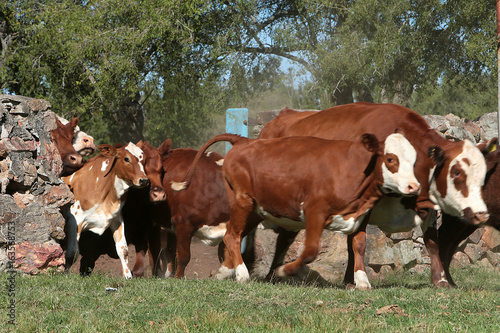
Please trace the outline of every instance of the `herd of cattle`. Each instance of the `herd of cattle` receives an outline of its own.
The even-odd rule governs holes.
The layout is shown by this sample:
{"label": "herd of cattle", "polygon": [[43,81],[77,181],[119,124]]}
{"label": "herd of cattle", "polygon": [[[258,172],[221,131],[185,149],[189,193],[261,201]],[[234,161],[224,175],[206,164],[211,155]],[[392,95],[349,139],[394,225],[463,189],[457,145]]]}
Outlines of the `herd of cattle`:
{"label": "herd of cattle", "polygon": [[[268,278],[294,275],[317,257],[321,233],[325,229],[347,234],[348,263],[344,283],[358,289],[371,289],[364,265],[367,223],[375,225],[388,234],[422,227],[426,247],[431,259],[431,281],[437,287],[455,286],[449,270],[451,259],[459,243],[480,226],[489,225],[500,230],[500,172],[496,171],[500,158],[496,138],[476,145],[467,140],[456,142],[446,140],[435,131],[414,111],[392,104],[353,103],[319,111],[296,111],[286,108],[264,127],[258,139],[250,139],[231,134],[221,134],[211,139],[199,150],[184,148],[173,149],[169,138],[156,149],[146,142],[98,146],[99,154],[83,163],[82,155],[91,155],[95,149],[93,139],[79,130],[77,117],[70,122],[57,120],[58,128],[51,133],[63,161],[63,179],[74,193],[75,202],[66,213],[66,268],[70,267],[81,253],[80,274],[87,275],[91,273],[99,256],[104,253],[121,260],[124,277],[144,276],[146,252],[155,276],[182,278],[190,258],[190,242],[194,236],[211,246],[218,245],[221,264],[216,277],[245,281],[250,278],[249,269],[253,263],[252,248],[241,249],[242,239],[256,228],[259,223],[276,231],[278,238],[275,255]],[[304,248],[295,261],[284,264],[285,253],[301,228],[306,230]],[[224,156],[206,150],[212,143],[228,140],[234,147]],[[134,244],[137,254],[133,270],[129,268],[128,244]],[[443,218],[440,228],[436,226],[436,210],[441,210]]]}

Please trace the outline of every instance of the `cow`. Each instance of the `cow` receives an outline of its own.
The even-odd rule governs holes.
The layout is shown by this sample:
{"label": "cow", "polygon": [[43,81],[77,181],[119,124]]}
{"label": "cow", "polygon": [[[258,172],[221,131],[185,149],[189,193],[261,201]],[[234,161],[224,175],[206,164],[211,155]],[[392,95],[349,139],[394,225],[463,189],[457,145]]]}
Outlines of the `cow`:
{"label": "cow", "polygon": [[[277,276],[289,276],[294,275],[317,256],[321,234],[324,229],[351,234],[359,228],[364,216],[368,214],[373,206],[387,191],[401,195],[417,195],[421,188],[412,170],[416,160],[416,151],[402,134],[396,133],[388,136],[382,145],[373,134],[364,133],[358,141],[328,140],[312,137],[290,137],[271,139],[250,139],[231,134],[218,135],[207,142],[199,151],[187,173],[186,182],[172,182],[172,188],[178,191],[189,187],[198,159],[207,147],[219,141],[229,141],[233,146],[224,159],[223,168],[230,208],[230,220],[223,240],[227,248],[224,262],[217,275],[217,279],[235,275],[236,281],[248,281],[249,274],[241,255],[241,238],[258,224],[263,218],[290,230],[306,229],[305,248],[296,260],[276,269]],[[363,281],[368,279],[362,273],[357,279]],[[356,265],[365,266],[362,262],[356,261]]]}
{"label": "cow", "polygon": [[[415,173],[422,189],[416,200],[394,196],[384,196],[367,217],[367,221],[357,232],[348,236],[349,260],[344,282],[349,286],[359,287],[355,279],[353,260],[355,255],[363,258],[366,245],[366,236],[364,227],[367,223],[375,225],[387,233],[408,231],[415,227],[420,226],[424,232],[424,241],[431,259],[431,281],[435,287],[449,287],[450,283],[445,275],[439,255],[438,235],[434,222],[435,210],[440,209],[445,213],[461,218],[467,223],[477,226],[486,222],[489,216],[481,191],[486,172],[486,165],[482,152],[469,141],[451,142],[442,137],[428,125],[424,118],[408,108],[393,104],[380,104],[360,102],[333,107],[322,111],[304,113],[286,108],[281,111],[275,119],[265,125],[258,138],[271,138],[302,135],[311,135],[327,139],[352,139],[365,132],[372,132],[382,141],[397,128],[401,129],[417,151],[417,161],[415,165]],[[277,249],[276,259],[271,268],[280,265],[286,249],[297,234],[289,233],[279,233],[278,244],[284,245],[282,249]],[[435,160],[443,160],[438,165]],[[363,284],[361,288],[368,287]]]}
{"label": "cow", "polygon": [[[149,180],[150,185],[142,188],[131,188],[128,192],[122,211],[125,233],[125,238],[128,245],[134,245],[136,252],[136,260],[132,272],[133,277],[140,277],[144,276],[145,266],[145,257],[147,252],[152,221],[153,205],[166,201],[166,193],[162,183],[162,177],[163,173],[161,157],[158,151],[148,142],[144,142],[140,141],[136,146],[140,146],[144,154],[142,162],[146,175]],[[100,255],[106,254],[115,259],[119,258],[113,239],[113,235],[109,227],[101,236],[89,230],[82,232],[79,243],[79,248],[81,256],[80,263],[80,275],[85,276],[90,275]],[[167,143],[172,142],[168,139]]]}
{"label": "cow", "polygon": [[[156,276],[168,277],[175,273],[175,278],[182,278],[185,274],[185,269],[191,259],[190,246],[193,237],[197,237],[205,244],[211,246],[222,245],[222,239],[226,230],[226,223],[229,218],[229,206],[222,176],[222,166],[223,157],[215,152],[207,152],[201,156],[197,167],[193,175],[190,187],[183,192],[176,192],[171,189],[170,183],[184,175],[186,170],[192,163],[199,150],[184,148],[171,149],[170,145],[163,144],[158,149],[162,156],[164,172],[163,185],[167,192],[167,203],[154,206],[154,230],[151,234],[150,243],[151,265]],[[219,247],[219,258],[223,255],[221,247]]]}
{"label": "cow", "polygon": [[[72,120],[77,119],[77,123],[74,127],[74,136],[72,142],[73,147],[80,155],[85,156],[89,156],[93,155],[96,149],[93,137],[80,130],[78,123],[78,118],[75,118]],[[69,121],[59,116],[57,118],[61,124],[66,125]]]}
{"label": "cow", "polygon": [[[486,155],[487,170],[485,182],[483,189],[484,198],[490,214],[489,220],[484,224],[500,230],[500,197],[499,193],[500,185],[500,151],[495,147],[499,138],[495,138],[482,143],[484,150],[488,152]],[[440,257],[446,277],[451,286],[456,286],[449,271],[450,263],[458,245],[477,229],[478,226],[468,224],[459,218],[445,213],[442,216],[442,223],[438,230],[439,240],[439,253]]]}
{"label": "cow", "polygon": [[150,184],[141,163],[143,159],[143,151],[132,142],[124,146],[117,148],[107,144],[98,146],[100,154],[86,162],[84,166],[70,176],[63,177],[64,182],[71,188],[75,197],[75,203],[71,205],[70,210],[65,212],[68,229],[68,243],[66,253],[66,269],[72,265],[77,256],[79,238],[83,231],[89,230],[101,236],[107,228],[111,229],[117,253],[121,261],[124,277],[128,279],[132,277],[128,264],[128,249],[124,232],[124,224],[121,212],[128,191],[132,186],[144,187]]}
{"label": "cow", "polygon": [[78,123],[78,118],[73,119],[65,125],[56,118],[56,129],[50,131],[51,138],[55,145],[61,157],[62,163],[62,170],[61,175],[64,176],[71,174],[83,166],[83,158],[74,148],[72,143],[75,135],[75,128]]}

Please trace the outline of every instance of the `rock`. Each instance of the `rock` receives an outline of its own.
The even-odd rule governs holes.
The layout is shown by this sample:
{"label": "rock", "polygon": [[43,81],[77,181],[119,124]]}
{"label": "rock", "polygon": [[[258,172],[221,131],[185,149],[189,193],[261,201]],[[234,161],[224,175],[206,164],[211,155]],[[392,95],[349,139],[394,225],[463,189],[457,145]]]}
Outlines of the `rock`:
{"label": "rock", "polygon": [[471,262],[468,256],[464,253],[459,251],[455,253],[450,264],[453,267],[458,268],[462,268],[466,266]]}
{"label": "rock", "polygon": [[378,270],[378,268],[384,265],[395,265],[395,256],[394,251],[392,247],[393,243],[391,239],[387,238],[388,237],[377,228],[368,224],[367,229],[367,243],[365,259],[365,264],[369,266],[374,267]]}
{"label": "rock", "polygon": [[399,266],[405,268],[411,267],[415,265],[417,261],[419,254],[419,250],[415,250],[413,242],[410,239],[401,241],[394,245],[393,249],[394,253],[395,262],[396,266]]}
{"label": "rock", "polygon": [[20,243],[16,244],[15,257],[15,267],[22,272],[28,274],[37,274],[49,268],[53,268],[58,271],[64,271],[64,263],[63,251],[60,245],[54,242],[38,243],[32,243],[28,241]]}
{"label": "rock", "polygon": [[500,250],[500,232],[493,228],[488,226],[486,226],[483,234],[481,239],[482,239],[486,247],[490,250],[496,251]]}
{"label": "rock", "polygon": [[498,136],[498,131],[497,112],[491,112],[483,115],[474,121],[479,126],[480,132],[480,141],[485,141],[493,138]]}
{"label": "rock", "polygon": [[483,256],[487,250],[487,249],[488,248],[479,246],[476,244],[470,243],[468,244],[467,244],[463,252],[469,257],[471,263],[474,263],[480,260]]}

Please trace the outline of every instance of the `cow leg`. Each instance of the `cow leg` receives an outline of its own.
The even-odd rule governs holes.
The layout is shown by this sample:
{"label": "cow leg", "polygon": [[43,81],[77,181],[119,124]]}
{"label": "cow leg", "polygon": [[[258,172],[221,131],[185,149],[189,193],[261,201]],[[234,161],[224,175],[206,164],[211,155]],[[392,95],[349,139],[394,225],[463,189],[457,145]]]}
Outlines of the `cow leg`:
{"label": "cow leg", "polygon": [[152,229],[149,240],[150,265],[152,269],[152,273],[154,276],[168,278],[174,271],[175,267],[175,258],[176,238],[174,234],[159,226],[160,225],[155,225]]}
{"label": "cow leg", "polygon": [[466,224],[458,218],[443,213],[442,218],[442,223],[438,230],[439,244],[439,254],[446,277],[451,286],[455,287],[456,285],[451,276],[449,269],[451,261],[456,249],[460,243],[476,230],[476,226]]}
{"label": "cow leg", "polygon": [[250,277],[249,272],[245,264],[244,264],[241,252],[241,242],[243,234],[246,228],[249,229],[247,225],[249,216],[253,209],[253,199],[246,194],[240,193],[235,195],[235,201],[231,208],[230,213],[231,218],[227,225],[227,230],[223,238],[228,254],[226,258],[230,257],[232,265],[228,265],[225,260],[216,277],[220,279],[232,275],[233,270],[237,281],[242,282],[248,281]]}
{"label": "cow leg", "polygon": [[115,242],[116,251],[118,255],[122,265],[123,275],[126,279],[131,279],[132,275],[130,270],[128,266],[128,246],[126,241],[124,228],[124,224],[122,220],[118,221],[115,220],[110,223],[110,228],[113,234],[113,238]]}
{"label": "cow leg", "polygon": [[277,267],[282,266],[287,252],[294,241],[298,233],[299,232],[293,231],[289,231],[283,228],[278,227],[278,235],[276,243],[275,252],[272,263],[271,264],[270,269],[266,277],[266,280],[271,280]]}
{"label": "cow leg", "polygon": [[185,274],[185,269],[190,261],[191,252],[190,249],[192,239],[194,232],[193,228],[185,221],[181,221],[180,223],[175,223],[175,233],[177,240],[176,256],[177,258],[177,268],[175,278],[183,278]]}
{"label": "cow leg", "polygon": [[366,231],[367,221],[370,219],[367,215],[357,231],[347,236],[348,261],[346,271],[344,278],[344,283],[349,289],[353,288],[366,290],[371,288],[366,272],[364,261],[364,258],[366,250]]}
{"label": "cow leg", "polygon": [[303,266],[313,261],[317,256],[319,249],[320,240],[323,229],[324,221],[326,220],[326,216],[310,210],[305,212],[306,228],[305,242],[303,251],[296,260],[285,265],[277,268],[275,272],[275,276],[282,277],[296,275]]}
{"label": "cow leg", "polygon": [[140,277],[144,276],[145,266],[145,257],[148,250],[148,245],[145,246],[142,244],[138,245],[136,245],[136,258],[134,266],[132,270],[132,275],[135,277]]}
{"label": "cow leg", "polygon": [[78,255],[78,238],[79,240],[78,231],[78,225],[76,219],[74,215],[70,213],[65,214],[66,223],[65,227],[66,237],[66,242],[65,265],[65,270],[68,271],[77,259]]}

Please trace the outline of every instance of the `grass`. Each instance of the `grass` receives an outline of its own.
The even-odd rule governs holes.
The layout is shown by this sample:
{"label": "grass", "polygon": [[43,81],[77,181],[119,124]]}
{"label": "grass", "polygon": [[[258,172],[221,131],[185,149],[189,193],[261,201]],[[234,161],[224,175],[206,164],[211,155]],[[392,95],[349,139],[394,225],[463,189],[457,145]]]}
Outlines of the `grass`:
{"label": "grass", "polygon": [[[383,282],[373,283],[374,290],[368,291],[353,291],[344,289],[341,285],[323,286],[311,284],[271,284],[255,281],[243,284],[232,281],[156,279],[135,279],[130,281],[99,275],[83,278],[77,275],[18,276],[16,286],[16,326],[6,324],[9,299],[5,287],[0,291],[0,331],[41,332],[265,332],[500,332],[500,272],[472,266],[452,272],[461,288],[447,290],[431,288],[428,275],[412,275],[406,272],[395,274]],[[7,286],[7,275],[0,276],[2,286]],[[117,291],[106,292],[106,287],[114,287]]]}

